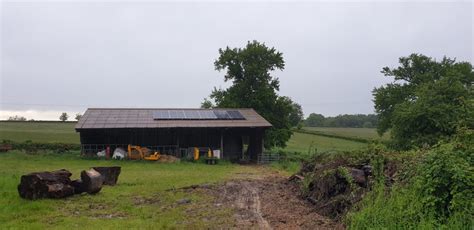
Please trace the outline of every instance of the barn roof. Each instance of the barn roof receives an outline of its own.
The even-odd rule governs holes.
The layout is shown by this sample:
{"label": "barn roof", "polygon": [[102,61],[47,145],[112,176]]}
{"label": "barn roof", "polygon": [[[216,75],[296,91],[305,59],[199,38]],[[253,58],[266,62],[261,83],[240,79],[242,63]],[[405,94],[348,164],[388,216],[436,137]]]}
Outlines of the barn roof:
{"label": "barn roof", "polygon": [[[89,108],[75,126],[75,130],[88,129],[117,128],[182,128],[205,127],[271,127],[272,125],[261,116],[253,109],[240,108],[236,109],[174,109],[152,108]],[[209,120],[203,119],[197,119],[193,120],[189,119],[156,119],[156,113],[173,110],[191,111],[203,111],[203,113],[207,111],[217,112],[232,111],[238,111],[245,119],[213,119]]]}

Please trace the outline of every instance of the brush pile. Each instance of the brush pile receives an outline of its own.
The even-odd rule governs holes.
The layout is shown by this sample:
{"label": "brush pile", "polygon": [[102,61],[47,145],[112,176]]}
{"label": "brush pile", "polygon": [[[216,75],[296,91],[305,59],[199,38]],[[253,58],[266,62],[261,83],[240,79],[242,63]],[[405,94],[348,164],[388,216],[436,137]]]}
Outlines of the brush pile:
{"label": "brush pile", "polygon": [[355,158],[350,156],[345,155],[336,156],[322,156],[311,159],[304,162],[300,171],[296,174],[289,178],[289,180],[299,185],[301,197],[313,204],[316,210],[321,214],[337,220],[344,216],[350,209],[353,205],[362,200],[365,194],[373,188],[377,176],[373,176],[380,171],[386,180],[386,184],[392,184],[397,169],[395,162],[386,162],[379,170],[377,165],[373,165],[376,161],[367,157],[359,157]]}

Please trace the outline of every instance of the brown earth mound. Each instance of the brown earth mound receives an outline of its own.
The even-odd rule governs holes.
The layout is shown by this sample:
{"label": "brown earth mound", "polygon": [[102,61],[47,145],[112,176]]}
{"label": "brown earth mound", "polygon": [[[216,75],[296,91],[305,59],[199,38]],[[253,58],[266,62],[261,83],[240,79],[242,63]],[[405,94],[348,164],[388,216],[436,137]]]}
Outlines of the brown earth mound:
{"label": "brown earth mound", "polygon": [[160,159],[159,157],[158,162],[171,163],[180,161],[180,159],[174,156],[170,155],[160,155]]}
{"label": "brown earth mound", "polygon": [[202,192],[208,194],[212,194],[215,198],[215,206],[220,207],[230,207],[234,210],[233,220],[234,226],[220,226],[226,229],[230,228],[234,229],[343,229],[343,226],[317,213],[313,206],[310,202],[303,200],[299,197],[299,187],[296,183],[290,182],[285,177],[277,176],[272,176],[261,179],[245,179],[233,180],[220,185],[196,185],[183,188],[188,192]]}

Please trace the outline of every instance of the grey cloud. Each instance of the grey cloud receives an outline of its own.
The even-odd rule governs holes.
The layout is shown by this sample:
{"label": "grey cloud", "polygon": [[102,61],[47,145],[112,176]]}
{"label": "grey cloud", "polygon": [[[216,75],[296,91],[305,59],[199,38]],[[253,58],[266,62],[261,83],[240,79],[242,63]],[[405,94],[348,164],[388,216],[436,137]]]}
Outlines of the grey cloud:
{"label": "grey cloud", "polygon": [[158,2],[126,3],[111,2],[85,3],[72,2],[66,3],[49,2],[23,3],[3,2],[1,14],[1,110],[44,110],[59,109],[81,111],[90,106],[125,107],[197,107],[215,86],[224,88],[223,74],[214,70],[213,63],[219,48],[244,46],[248,40],[259,40],[283,52],[287,69],[273,73],[281,80],[281,94],[289,96],[302,105],[306,114],[314,112],[330,115],[345,113],[373,113],[371,89],[389,81],[380,75],[382,66],[396,66],[399,57],[415,52],[439,58],[444,55],[472,62],[473,38],[472,2],[438,3],[422,2],[354,3],[302,2],[214,3],[208,2],[180,3]]}

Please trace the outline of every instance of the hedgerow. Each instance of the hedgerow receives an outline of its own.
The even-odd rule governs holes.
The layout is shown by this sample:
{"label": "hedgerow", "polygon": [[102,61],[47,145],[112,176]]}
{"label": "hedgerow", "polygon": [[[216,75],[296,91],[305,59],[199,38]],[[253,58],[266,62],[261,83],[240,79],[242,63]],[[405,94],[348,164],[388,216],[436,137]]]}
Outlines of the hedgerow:
{"label": "hedgerow", "polygon": [[24,142],[16,142],[9,140],[2,140],[2,144],[7,144],[11,145],[13,149],[19,150],[23,150],[28,153],[36,153],[46,151],[51,151],[59,153],[64,153],[66,152],[79,150],[81,149],[80,144],[60,143],[43,143],[33,142],[29,140]]}

